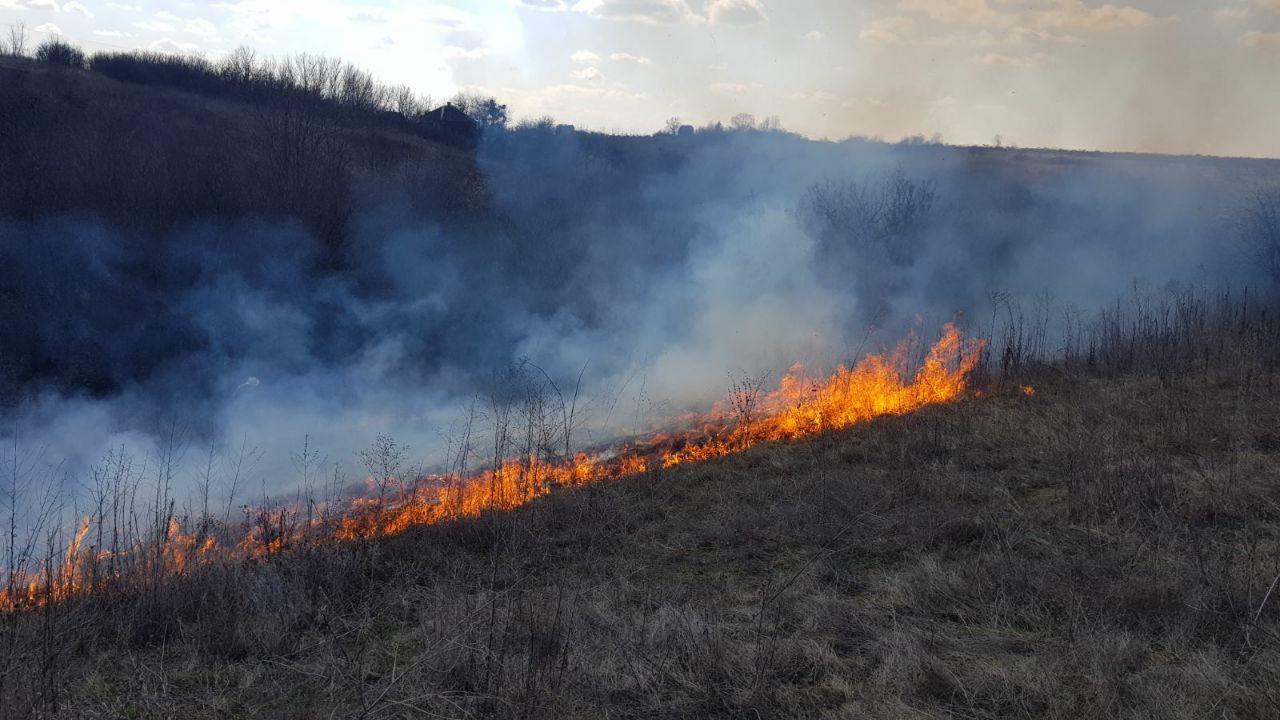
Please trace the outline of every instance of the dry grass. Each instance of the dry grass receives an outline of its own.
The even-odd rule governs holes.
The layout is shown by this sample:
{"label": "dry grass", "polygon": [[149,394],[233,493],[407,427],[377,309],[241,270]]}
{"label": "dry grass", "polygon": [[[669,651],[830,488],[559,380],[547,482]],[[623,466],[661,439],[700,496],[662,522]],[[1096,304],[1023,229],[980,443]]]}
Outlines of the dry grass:
{"label": "dry grass", "polygon": [[180,583],[158,584],[154,596],[65,610],[53,632],[63,633],[51,688],[28,687],[39,674],[24,664],[8,678],[6,713],[75,717],[1169,717],[1262,717],[1280,713],[1280,598],[1262,602],[1280,567],[1275,547],[1280,521],[1280,407],[1273,393],[1200,375],[1167,380],[1045,380],[1036,396],[1000,394],[883,421],[809,442],[761,447],[734,458],[557,494],[516,513],[416,531],[377,543],[300,553],[255,568],[212,568]]}

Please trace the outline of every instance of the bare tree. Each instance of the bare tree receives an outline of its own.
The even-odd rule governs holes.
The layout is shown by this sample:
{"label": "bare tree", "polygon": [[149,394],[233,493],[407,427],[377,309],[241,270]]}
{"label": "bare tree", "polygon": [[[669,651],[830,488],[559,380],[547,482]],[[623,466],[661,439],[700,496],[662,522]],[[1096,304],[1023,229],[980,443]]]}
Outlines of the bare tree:
{"label": "bare tree", "polygon": [[730,123],[733,129],[739,131],[756,130],[756,120],[754,116],[748,113],[739,113],[730,118]]}
{"label": "bare tree", "polygon": [[224,78],[239,85],[249,86],[260,80],[262,70],[255,49],[245,46],[241,46],[228,55],[222,64],[220,71]]}
{"label": "bare tree", "polygon": [[390,89],[390,104],[392,108],[406,118],[417,118],[431,109],[432,101],[429,96],[419,96],[409,85],[399,85]]}
{"label": "bare tree", "polygon": [[25,56],[27,51],[28,35],[27,27],[25,22],[20,21],[10,25],[6,44],[2,49],[8,54],[15,56]]}
{"label": "bare tree", "polygon": [[681,120],[678,116],[674,116],[666,120],[663,132],[670,135],[677,135],[682,124]]}

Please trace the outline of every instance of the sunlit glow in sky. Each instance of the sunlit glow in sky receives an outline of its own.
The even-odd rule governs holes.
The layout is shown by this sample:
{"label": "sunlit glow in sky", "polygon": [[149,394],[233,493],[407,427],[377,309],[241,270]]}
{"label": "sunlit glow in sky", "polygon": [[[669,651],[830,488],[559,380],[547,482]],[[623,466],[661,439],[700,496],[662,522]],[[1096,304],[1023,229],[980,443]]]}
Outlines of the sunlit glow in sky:
{"label": "sunlit glow in sky", "polygon": [[311,52],[344,57],[391,83],[406,83],[438,99],[467,88],[497,95],[520,117],[545,115],[592,129],[649,133],[674,116],[694,125],[726,119],[739,112],[779,117],[785,128],[813,137],[869,136],[891,140],[919,134],[965,144],[1003,143],[1029,146],[1280,157],[1280,134],[1272,129],[1280,110],[1280,0],[805,0],[462,0],[444,1],[246,0],[156,2],[151,0],[0,0],[0,24],[25,23],[35,42],[59,34],[91,51],[139,48],[220,56],[244,44],[265,55]]}

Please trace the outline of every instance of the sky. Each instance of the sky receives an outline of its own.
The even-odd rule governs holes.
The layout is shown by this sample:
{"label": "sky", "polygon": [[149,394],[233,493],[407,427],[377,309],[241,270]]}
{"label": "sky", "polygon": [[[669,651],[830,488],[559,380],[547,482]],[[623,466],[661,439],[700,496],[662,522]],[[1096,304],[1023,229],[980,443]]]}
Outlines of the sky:
{"label": "sky", "polygon": [[1280,157],[1280,134],[1273,129],[1280,112],[1280,0],[809,0],[371,0],[178,0],[0,0],[0,25],[24,22],[36,42],[57,33],[89,50],[145,48],[218,57],[244,44],[267,56],[311,52],[341,57],[369,69],[388,83],[405,83],[439,100],[462,88],[497,95],[517,117],[552,116],[558,121],[598,130],[649,133],[673,116],[696,126],[742,113],[779,117],[784,128],[815,138],[934,136],[956,143],[1105,150]]}

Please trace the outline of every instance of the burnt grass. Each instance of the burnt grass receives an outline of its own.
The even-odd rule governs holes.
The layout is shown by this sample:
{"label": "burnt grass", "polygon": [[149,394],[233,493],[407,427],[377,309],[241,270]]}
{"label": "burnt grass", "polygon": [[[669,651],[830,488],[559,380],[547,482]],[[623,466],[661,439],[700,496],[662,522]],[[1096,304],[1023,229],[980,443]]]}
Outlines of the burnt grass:
{"label": "burnt grass", "polygon": [[1,714],[7,717],[502,717],[538,718],[823,717],[1276,717],[1280,710],[1280,598],[1267,595],[1280,570],[1280,403],[1271,380],[1201,371],[1171,378],[1083,378],[1045,371],[1033,397],[990,381],[981,396],[802,442],[761,446],[737,456],[552,495],[519,511],[417,530],[379,541],[302,550],[261,565],[203,569],[125,600],[98,599],[5,620],[9,653]]}

